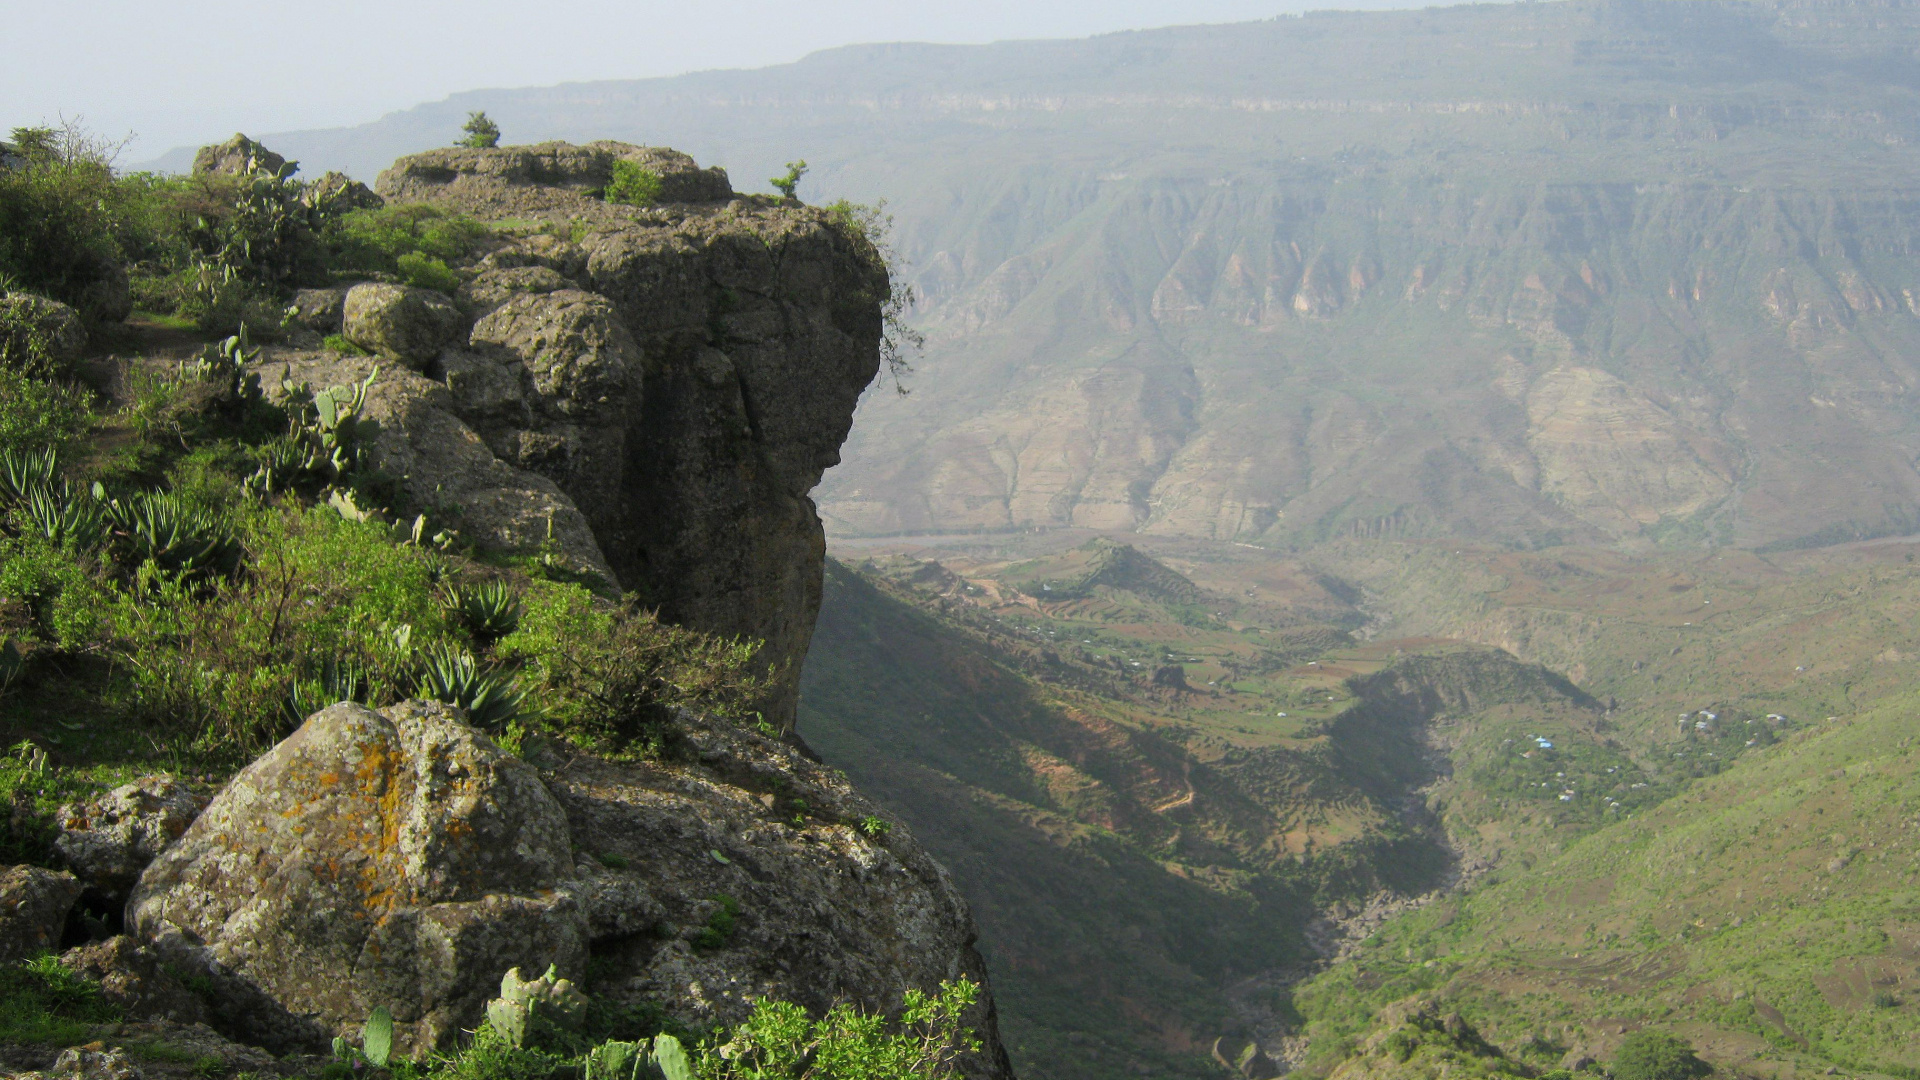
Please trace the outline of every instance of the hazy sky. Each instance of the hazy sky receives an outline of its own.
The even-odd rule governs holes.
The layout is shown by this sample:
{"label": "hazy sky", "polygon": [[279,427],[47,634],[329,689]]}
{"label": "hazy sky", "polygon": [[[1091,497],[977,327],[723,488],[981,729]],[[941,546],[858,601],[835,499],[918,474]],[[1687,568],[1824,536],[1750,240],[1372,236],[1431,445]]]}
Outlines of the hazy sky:
{"label": "hazy sky", "polygon": [[0,24],[10,45],[0,71],[0,129],[79,116],[101,134],[138,136],[122,160],[148,160],[177,145],[198,144],[242,130],[253,133],[349,125],[462,90],[657,76],[718,67],[754,67],[791,61],[817,49],[853,43],[903,40],[966,43],[1022,38],[1075,37],[1117,30],[1189,23],[1241,21],[1308,9],[1423,6],[1425,0],[981,0],[956,4],[917,0],[519,0],[309,0],[0,0]]}

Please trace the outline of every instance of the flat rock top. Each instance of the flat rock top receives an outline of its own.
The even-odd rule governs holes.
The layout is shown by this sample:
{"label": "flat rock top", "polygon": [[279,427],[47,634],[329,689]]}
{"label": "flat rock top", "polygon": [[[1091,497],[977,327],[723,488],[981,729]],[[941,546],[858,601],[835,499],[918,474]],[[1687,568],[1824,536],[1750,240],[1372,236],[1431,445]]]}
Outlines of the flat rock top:
{"label": "flat rock top", "polygon": [[[723,168],[700,168],[690,156],[667,148],[645,147],[611,141],[599,141],[582,146],[561,142],[494,148],[448,147],[402,157],[376,179],[376,191],[391,201],[435,203],[486,216],[536,215],[562,213],[576,216],[596,208],[609,209],[599,194],[612,181],[615,162],[631,162],[660,178],[660,205],[726,203],[736,198]],[[612,207],[631,212],[635,207]]]}

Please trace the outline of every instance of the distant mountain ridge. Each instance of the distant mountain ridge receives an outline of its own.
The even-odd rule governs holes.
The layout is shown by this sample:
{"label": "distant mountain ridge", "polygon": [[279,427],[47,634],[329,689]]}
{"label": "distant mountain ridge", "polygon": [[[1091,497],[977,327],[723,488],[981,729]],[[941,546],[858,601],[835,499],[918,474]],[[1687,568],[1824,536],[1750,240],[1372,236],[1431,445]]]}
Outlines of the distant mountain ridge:
{"label": "distant mountain ridge", "polygon": [[1910,256],[1919,246],[1920,14],[1905,4],[1569,1],[1295,18],[989,46],[855,46],[765,70],[462,95],[357,129],[273,137],[273,146],[316,167],[378,168],[395,152],[449,139],[468,109],[487,108],[515,140],[596,133],[679,146],[729,167],[742,190],[799,156],[813,163],[804,196],[889,199],[930,335],[908,398],[872,395],[817,499],[831,532],[855,536],[1073,525],[1295,545],[1337,536],[1460,537],[1534,546],[1561,541],[1802,546],[1908,531],[1920,523],[1920,429],[1909,397],[1920,383],[1920,281]]}

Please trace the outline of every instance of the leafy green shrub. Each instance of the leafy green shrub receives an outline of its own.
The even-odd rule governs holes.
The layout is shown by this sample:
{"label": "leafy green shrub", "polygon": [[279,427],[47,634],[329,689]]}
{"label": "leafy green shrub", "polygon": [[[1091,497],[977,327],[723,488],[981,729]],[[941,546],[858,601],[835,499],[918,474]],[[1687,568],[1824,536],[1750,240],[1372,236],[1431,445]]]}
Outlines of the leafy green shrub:
{"label": "leafy green shrub", "polygon": [[451,293],[461,285],[461,277],[441,259],[418,252],[405,252],[396,258],[396,272],[403,282],[411,286]]}
{"label": "leafy green shrub", "polygon": [[858,243],[868,247],[876,259],[886,267],[888,278],[886,295],[878,297],[860,297],[863,302],[879,301],[882,313],[880,348],[881,357],[898,394],[907,393],[903,378],[912,371],[909,356],[920,351],[925,345],[925,335],[906,321],[906,317],[917,301],[916,290],[904,278],[904,262],[892,245],[893,220],[883,201],[870,205],[856,203],[842,199],[825,207],[830,219],[846,231]]}
{"label": "leafy green shrub", "polygon": [[0,451],[64,447],[79,437],[86,429],[92,417],[89,393],[80,387],[33,377],[0,364]]}
{"label": "leafy green shrub", "polygon": [[659,174],[632,161],[618,160],[612,164],[612,177],[603,194],[606,202],[639,206],[651,206],[657,201],[661,193],[662,181]]}
{"label": "leafy green shrub", "polygon": [[492,148],[498,145],[501,135],[498,125],[488,117],[484,111],[472,111],[462,128],[463,136],[455,145],[473,148]]}
{"label": "leafy green shrub", "polygon": [[71,126],[63,129],[15,128],[11,137],[25,159],[24,166],[0,170],[0,272],[12,278],[18,286],[78,305],[122,258],[117,235],[124,225],[126,202],[112,175],[111,160],[115,148]]}
{"label": "leafy green shrub", "polygon": [[708,1080],[944,1080],[958,1075],[957,1061],[962,1055],[979,1050],[980,1042],[960,1023],[964,1013],[977,999],[978,985],[964,979],[942,984],[939,994],[929,996],[916,989],[907,990],[898,1025],[890,1025],[882,1015],[864,1013],[843,1002],[815,1021],[798,1004],[762,1000],[725,1045],[700,1055],[699,1074]]}
{"label": "leafy green shrub", "polygon": [[1611,1072],[1615,1080],[1692,1080],[1710,1074],[1713,1068],[1696,1056],[1691,1045],[1684,1040],[1669,1034],[1642,1030],[1631,1033],[1622,1042],[1613,1059]]}
{"label": "leafy green shrub", "polygon": [[657,754],[668,710],[678,705],[747,723],[764,684],[753,667],[758,643],[714,637],[663,623],[634,604],[610,605],[576,584],[536,581],[527,588],[519,628],[495,645],[495,656],[522,664],[521,686],[541,705],[541,720],[561,735],[610,753],[624,752],[636,745]]}
{"label": "leafy green shrub", "polygon": [[383,275],[434,288],[451,288],[459,284],[448,265],[467,258],[494,232],[487,224],[422,204],[351,211],[330,222],[323,234],[329,266],[335,277]]}
{"label": "leafy green shrub", "polygon": [[809,169],[806,161],[800,160],[786,164],[788,171],[784,176],[772,178],[769,182],[785,199],[797,201],[797,184]]}
{"label": "leafy green shrub", "polygon": [[325,336],[322,343],[325,349],[346,356],[364,356],[370,353],[341,334],[333,334]]}

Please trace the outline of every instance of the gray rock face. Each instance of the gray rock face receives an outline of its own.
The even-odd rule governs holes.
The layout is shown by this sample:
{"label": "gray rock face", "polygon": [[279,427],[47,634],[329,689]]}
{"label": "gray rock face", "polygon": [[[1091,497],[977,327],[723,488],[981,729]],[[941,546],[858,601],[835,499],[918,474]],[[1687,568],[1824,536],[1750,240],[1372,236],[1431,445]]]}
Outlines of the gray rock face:
{"label": "gray rock face", "polygon": [[458,299],[465,308],[477,318],[483,317],[512,299],[531,294],[550,293],[569,288],[578,288],[576,284],[549,267],[536,265],[521,265],[485,269],[459,290]]}
{"label": "gray rock face", "polygon": [[399,1045],[414,1049],[438,1046],[481,1020],[485,1001],[509,967],[543,970],[551,963],[578,977],[584,957],[585,921],[574,898],[554,890],[574,875],[567,819],[531,767],[500,750],[442,705],[411,702],[379,713],[345,702],[313,715],[298,731],[236,776],[181,839],[147,869],[128,907],[129,929],[186,972],[210,977],[217,997],[216,1018],[249,1040],[274,1050],[314,1044],[363,1020],[377,1004],[392,1009]]}
{"label": "gray rock face", "polygon": [[374,190],[392,202],[449,202],[493,210],[541,210],[556,206],[556,198],[598,192],[611,182],[615,160],[631,161],[661,177],[660,203],[722,202],[734,197],[724,169],[700,169],[690,156],[668,149],[602,141],[580,146],[559,142],[482,149],[459,147],[443,148],[401,158],[377,178]]}
{"label": "gray rock face", "polygon": [[192,167],[194,175],[211,175],[240,176],[245,175],[250,157],[267,171],[276,171],[286,163],[285,158],[270,151],[244,134],[237,133],[224,143],[201,147],[196,153]]}
{"label": "gray rock face", "polygon": [[101,987],[104,997],[122,1009],[128,1019],[136,1021],[160,1020],[188,1024],[205,1022],[206,1005],[164,966],[156,952],[123,934],[107,940],[73,948],[60,956],[61,965]]}
{"label": "gray rock face", "polygon": [[341,173],[330,171],[308,185],[303,195],[303,201],[309,206],[326,207],[336,212],[358,209],[379,209],[386,202],[368,186]]}
{"label": "gray rock face", "polygon": [[457,333],[461,322],[458,311],[447,297],[434,291],[382,283],[366,283],[352,287],[344,297],[341,314],[343,335],[355,344],[378,355],[399,360],[415,368],[424,368]]}
{"label": "gray rock face", "polygon": [[70,365],[84,354],[87,344],[87,335],[79,313],[70,306],[38,295],[26,293],[0,293],[0,358],[16,363],[23,362],[36,339],[44,344],[46,359],[58,367]]}
{"label": "gray rock face", "polygon": [[59,944],[68,914],[83,890],[80,881],[70,873],[23,865],[0,869],[0,964],[29,958],[56,949]]}
{"label": "gray rock face", "polygon": [[[471,334],[471,349],[514,380],[518,408],[475,402],[473,393],[456,393],[456,402],[475,406],[461,412],[504,461],[554,479],[572,498],[599,534],[612,524],[627,487],[628,439],[634,417],[640,416],[644,372],[641,353],[609,301],[596,294],[575,289],[514,295],[477,322]],[[459,380],[449,371],[449,388]]]}
{"label": "gray rock face", "polygon": [[55,816],[60,832],[54,847],[85,885],[109,902],[123,902],[150,861],[184,833],[208,802],[176,777],[163,773],[140,778],[89,802],[64,805]]}
{"label": "gray rock face", "polygon": [[343,320],[345,297],[351,286],[303,289],[297,291],[291,306],[294,321],[306,328],[320,334],[334,334],[340,332]]}
{"label": "gray rock face", "polygon": [[[593,994],[632,1004],[650,999],[694,1026],[738,1023],[760,996],[796,1001],[818,1013],[843,1000],[873,1011],[896,1009],[906,988],[935,989],[941,981],[964,977],[986,982],[966,905],[946,872],[900,825],[869,836],[858,823],[881,812],[838,776],[775,739],[682,712],[676,722],[686,744],[667,761],[617,765],[581,758],[547,776],[579,851],[582,904],[593,922]],[[973,1076],[1009,1076],[989,998],[967,1020],[988,1047],[966,1070]],[[733,904],[732,930],[716,914]]]}
{"label": "gray rock face", "polygon": [[[503,396],[498,408],[514,408],[518,378],[451,350],[442,356],[445,384],[402,367],[383,366],[368,396],[368,416],[380,425],[373,453],[375,465],[396,479],[411,505],[427,509],[438,528],[451,521],[468,539],[497,550],[532,552],[550,541],[573,568],[600,575],[616,588],[619,584],[583,514],[551,478],[503,463],[459,414],[456,400],[463,391],[480,396],[467,372],[494,378],[493,392]],[[263,387],[278,389],[284,377],[317,389],[363,381],[381,362],[378,358],[341,356],[330,352],[269,349],[258,369]]]}
{"label": "gray rock face", "polygon": [[141,1080],[145,1074],[123,1049],[97,1049],[99,1043],[90,1046],[72,1047],[62,1051],[47,1071],[22,1074],[17,1080],[37,1080],[57,1078],[64,1080]]}

